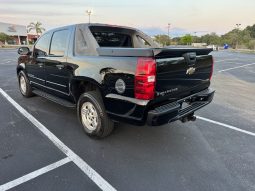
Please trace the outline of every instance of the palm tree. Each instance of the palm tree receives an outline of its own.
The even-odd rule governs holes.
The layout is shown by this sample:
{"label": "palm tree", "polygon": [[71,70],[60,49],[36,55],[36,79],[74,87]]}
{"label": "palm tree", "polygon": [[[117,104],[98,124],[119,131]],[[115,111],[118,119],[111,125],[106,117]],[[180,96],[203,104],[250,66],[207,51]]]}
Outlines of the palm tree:
{"label": "palm tree", "polygon": [[29,33],[31,30],[35,30],[35,31],[38,37],[38,34],[42,34],[43,32],[44,30],[45,32],[45,28],[42,27],[42,23],[37,21],[36,23],[32,22],[27,26],[27,29]]}

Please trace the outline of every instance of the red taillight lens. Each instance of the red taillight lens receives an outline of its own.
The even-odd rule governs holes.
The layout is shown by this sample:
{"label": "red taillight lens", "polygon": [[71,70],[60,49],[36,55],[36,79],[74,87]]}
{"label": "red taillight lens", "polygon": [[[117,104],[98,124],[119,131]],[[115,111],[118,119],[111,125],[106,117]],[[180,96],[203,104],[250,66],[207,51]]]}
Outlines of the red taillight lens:
{"label": "red taillight lens", "polygon": [[156,61],[152,58],[138,58],[137,66],[136,70],[135,79],[135,86],[134,91],[135,89],[135,98],[145,100],[150,100],[154,98],[155,92],[156,72]]}
{"label": "red taillight lens", "polygon": [[213,73],[214,69],[214,58],[212,58],[212,65],[211,69],[210,78],[209,78],[211,81]]}

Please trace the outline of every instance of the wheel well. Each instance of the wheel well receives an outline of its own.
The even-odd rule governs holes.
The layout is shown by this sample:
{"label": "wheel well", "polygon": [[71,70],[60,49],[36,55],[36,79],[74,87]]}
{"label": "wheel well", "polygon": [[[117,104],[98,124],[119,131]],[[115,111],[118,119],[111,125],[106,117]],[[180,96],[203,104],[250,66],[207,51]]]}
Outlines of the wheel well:
{"label": "wheel well", "polygon": [[76,103],[77,101],[78,103],[79,98],[81,95],[82,94],[89,91],[99,91],[100,93],[100,88],[95,84],[87,81],[81,80],[75,80],[74,82],[73,80],[71,87],[71,91],[74,97]]}

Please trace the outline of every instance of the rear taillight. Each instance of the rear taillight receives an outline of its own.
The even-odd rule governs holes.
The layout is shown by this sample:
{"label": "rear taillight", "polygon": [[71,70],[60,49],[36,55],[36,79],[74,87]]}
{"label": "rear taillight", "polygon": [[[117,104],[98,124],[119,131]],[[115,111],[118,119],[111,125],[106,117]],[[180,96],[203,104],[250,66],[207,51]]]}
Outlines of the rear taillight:
{"label": "rear taillight", "polygon": [[210,78],[209,78],[211,81],[213,73],[214,69],[214,58],[212,58],[212,65],[211,69]]}
{"label": "rear taillight", "polygon": [[134,87],[135,94],[135,98],[145,100],[150,100],[154,98],[155,92],[156,72],[156,61],[152,58],[140,57],[142,58],[138,58],[137,66],[135,76],[135,89]]}

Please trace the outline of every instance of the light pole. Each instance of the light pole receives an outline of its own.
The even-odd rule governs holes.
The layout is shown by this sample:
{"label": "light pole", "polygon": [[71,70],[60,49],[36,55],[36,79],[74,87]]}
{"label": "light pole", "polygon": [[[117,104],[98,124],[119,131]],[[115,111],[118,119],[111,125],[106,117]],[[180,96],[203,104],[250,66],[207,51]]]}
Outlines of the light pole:
{"label": "light pole", "polygon": [[91,21],[91,19],[90,19],[92,12],[92,10],[86,10],[86,12],[89,17],[89,25]]}
{"label": "light pole", "polygon": [[196,43],[197,41],[197,33],[199,32],[195,31],[194,34],[194,38],[193,43]]}
{"label": "light pole", "polygon": [[239,29],[240,29],[241,24],[236,24],[238,30]]}
{"label": "light pole", "polygon": [[171,25],[172,24],[168,23],[168,45],[170,45],[170,29]]}
{"label": "light pole", "polygon": [[236,46],[236,50],[238,47],[238,43],[239,45],[238,40],[239,36],[239,32],[241,24],[236,24],[237,28],[237,33]]}

